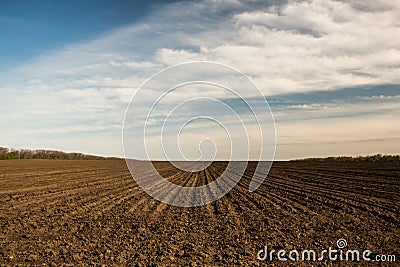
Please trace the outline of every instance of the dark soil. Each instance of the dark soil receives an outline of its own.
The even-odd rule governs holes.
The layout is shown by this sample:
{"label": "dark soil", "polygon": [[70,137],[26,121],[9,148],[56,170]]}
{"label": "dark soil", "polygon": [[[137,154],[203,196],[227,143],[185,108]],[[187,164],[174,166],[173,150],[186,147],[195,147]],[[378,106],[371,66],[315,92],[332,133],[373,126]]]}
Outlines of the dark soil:
{"label": "dark soil", "polygon": [[[369,250],[377,254],[396,254],[397,265],[400,259],[400,163],[370,162],[324,162],[275,162],[264,184],[253,194],[247,190],[255,164],[250,163],[247,172],[237,186],[227,195],[214,203],[195,208],[181,208],[166,205],[151,198],[136,185],[123,160],[93,161],[27,160],[0,161],[0,265],[73,266],[80,265],[135,266],[251,266],[282,265],[276,258],[272,262],[257,260],[257,252],[267,246],[269,250],[299,250],[312,249],[319,252],[330,247],[336,248],[336,241],[340,238],[347,239],[348,249]],[[225,168],[225,164],[217,162],[203,172],[181,175],[167,163],[157,163],[160,170],[176,183],[194,186],[211,181]],[[333,265],[331,261],[319,262],[286,262],[285,265]],[[366,262],[354,263],[345,262],[341,265],[366,265]]]}

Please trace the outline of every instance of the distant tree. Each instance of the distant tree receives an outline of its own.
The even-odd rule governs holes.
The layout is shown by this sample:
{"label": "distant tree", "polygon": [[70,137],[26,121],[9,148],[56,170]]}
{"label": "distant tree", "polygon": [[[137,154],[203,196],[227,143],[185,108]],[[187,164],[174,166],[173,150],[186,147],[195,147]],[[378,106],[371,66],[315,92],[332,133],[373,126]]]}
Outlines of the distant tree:
{"label": "distant tree", "polygon": [[11,159],[52,159],[75,160],[86,160],[109,159],[119,159],[114,157],[107,158],[98,156],[91,155],[87,155],[80,153],[66,153],[61,151],[49,150],[35,150],[23,149],[19,150],[0,147],[0,160]]}
{"label": "distant tree", "polygon": [[20,159],[32,159],[33,157],[33,151],[32,151],[28,149],[21,149],[20,152]]}
{"label": "distant tree", "polygon": [[8,148],[0,147],[0,159],[6,159],[7,155],[9,151],[9,150]]}
{"label": "distant tree", "polygon": [[347,162],[351,161],[360,162],[371,162],[382,161],[389,162],[400,161],[400,155],[388,155],[377,154],[373,155],[363,156],[352,157],[346,156],[342,156],[336,157],[332,156],[324,158],[309,158],[294,160],[295,161],[302,161],[321,162],[327,162],[334,161]]}

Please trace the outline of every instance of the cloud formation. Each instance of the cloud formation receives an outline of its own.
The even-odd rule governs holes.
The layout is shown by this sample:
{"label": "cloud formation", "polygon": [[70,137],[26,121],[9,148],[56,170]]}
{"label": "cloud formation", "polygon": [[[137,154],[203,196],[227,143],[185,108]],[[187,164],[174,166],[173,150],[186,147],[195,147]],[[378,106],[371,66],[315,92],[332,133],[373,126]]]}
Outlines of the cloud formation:
{"label": "cloud formation", "polygon": [[[151,75],[167,66],[193,60],[209,60],[227,64],[239,69],[253,79],[267,97],[287,94],[320,91],[332,91],[348,87],[387,84],[400,84],[400,21],[400,3],[396,1],[375,0],[355,1],[312,0],[308,1],[218,1],[206,0],[195,2],[179,2],[165,5],[149,14],[137,23],[118,28],[93,39],[67,45],[61,50],[49,51],[18,67],[1,74],[0,125],[3,130],[1,138],[6,146],[34,148],[41,147],[80,151],[105,155],[121,155],[120,138],[120,126],[126,105],[141,83]],[[277,110],[278,137],[294,130],[289,125],[293,106],[283,110]],[[393,129],[382,122],[382,132],[376,133],[375,137],[393,139]],[[386,112],[387,116],[394,113],[400,102],[397,97]],[[284,158],[299,156],[294,145]],[[76,129],[85,124],[86,135],[76,136]],[[332,109],[317,109],[317,113],[336,115]],[[348,111],[356,121],[355,107],[350,105]],[[311,129],[309,122],[295,126],[301,129]],[[369,102],[356,104],[367,112]],[[331,124],[326,118],[311,125]],[[350,140],[357,140],[358,135],[348,132]],[[309,103],[303,105],[303,110],[313,106]],[[296,142],[280,138],[287,144]],[[316,145],[321,138],[314,137]],[[375,123],[379,123],[383,118],[378,118]],[[299,130],[298,135],[307,134]],[[360,121],[360,127],[366,125]],[[387,103],[380,103],[380,108]]]}

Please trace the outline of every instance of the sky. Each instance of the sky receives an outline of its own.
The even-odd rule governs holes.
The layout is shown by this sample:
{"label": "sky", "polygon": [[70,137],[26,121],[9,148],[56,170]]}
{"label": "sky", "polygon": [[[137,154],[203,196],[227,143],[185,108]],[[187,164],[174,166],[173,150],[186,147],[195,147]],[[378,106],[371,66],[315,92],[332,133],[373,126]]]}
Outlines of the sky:
{"label": "sky", "polygon": [[[400,0],[352,0],[268,1],[246,0],[161,1],[0,1],[0,146],[18,148],[63,150],[108,156],[123,156],[122,135],[123,120],[129,103],[146,79],[165,68],[190,61],[213,61],[233,67],[251,78],[267,100],[274,116],[276,131],[276,159],[284,160],[288,159],[337,155],[400,154],[400,40]],[[210,128],[192,126],[199,131],[191,133],[181,149],[198,152],[198,143],[204,139],[204,128],[212,136],[224,136],[224,131],[217,127]],[[226,95],[217,96],[233,107],[241,107],[236,99]],[[151,90],[141,88],[144,92],[138,106],[150,100]],[[242,95],[251,100],[261,98],[242,87]],[[218,110],[212,108],[215,103],[202,103],[201,110]],[[204,89],[186,91],[187,96],[196,96],[196,92],[209,92]],[[180,103],[178,97],[169,109]],[[265,104],[256,107],[261,111]],[[227,146],[223,144],[220,149],[226,150]],[[136,138],[140,141],[142,136],[138,134]]]}

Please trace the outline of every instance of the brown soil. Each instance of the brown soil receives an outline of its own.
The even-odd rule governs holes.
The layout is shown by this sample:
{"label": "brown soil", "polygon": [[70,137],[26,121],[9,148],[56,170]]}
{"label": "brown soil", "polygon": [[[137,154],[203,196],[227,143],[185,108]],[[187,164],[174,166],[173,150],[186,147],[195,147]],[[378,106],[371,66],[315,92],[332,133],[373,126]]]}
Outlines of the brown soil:
{"label": "brown soil", "polygon": [[[154,200],[139,188],[132,179],[124,161],[84,161],[16,160],[12,161],[0,161],[0,265],[55,265],[77,265],[198,266],[265,266],[271,262],[257,260],[257,252],[267,244],[269,250],[313,249],[318,252],[331,247],[336,249],[336,242],[340,237],[347,240],[349,249],[370,250],[379,254],[395,254],[398,264],[400,247],[400,163],[355,163],[275,162],[267,179],[255,193],[249,193],[248,186],[255,164],[249,164],[248,170],[238,185],[227,195],[214,203],[195,208],[172,207]],[[167,163],[156,163],[163,173],[174,177],[174,182],[191,186],[207,183],[216,177],[225,167],[225,163],[216,163],[204,171],[190,175],[178,173]],[[315,262],[286,262],[285,265],[332,265],[331,261]],[[281,265],[276,257],[271,265]]]}

